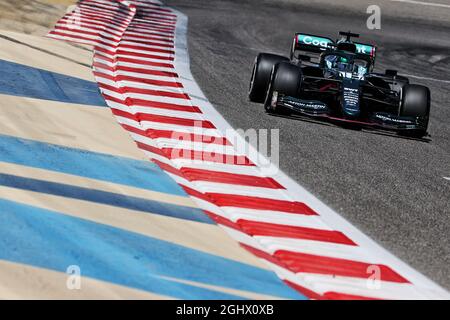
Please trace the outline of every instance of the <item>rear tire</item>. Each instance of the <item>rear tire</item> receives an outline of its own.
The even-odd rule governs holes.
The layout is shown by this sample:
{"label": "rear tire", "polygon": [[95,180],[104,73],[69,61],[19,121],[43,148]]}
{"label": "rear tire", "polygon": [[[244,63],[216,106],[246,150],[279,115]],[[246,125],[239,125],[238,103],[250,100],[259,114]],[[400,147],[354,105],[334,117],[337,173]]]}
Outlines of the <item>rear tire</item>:
{"label": "rear tire", "polygon": [[401,105],[399,111],[399,116],[420,117],[423,122],[423,129],[414,130],[410,131],[406,131],[406,135],[417,137],[422,137],[426,135],[428,126],[430,109],[430,92],[429,88],[424,86],[411,84],[408,84],[403,87],[402,92],[402,100]]}
{"label": "rear tire", "polygon": [[265,99],[270,78],[271,74],[273,68],[277,63],[290,60],[286,57],[283,56],[265,53],[260,53],[256,58],[253,68],[249,91],[249,97],[250,101],[259,103],[263,103]]}
{"label": "rear tire", "polygon": [[274,66],[270,79],[269,86],[267,92],[264,106],[267,112],[278,113],[290,113],[289,109],[285,109],[281,110],[274,104],[274,91],[278,94],[295,97],[297,97],[302,83],[302,69],[299,67],[290,63],[282,62]]}

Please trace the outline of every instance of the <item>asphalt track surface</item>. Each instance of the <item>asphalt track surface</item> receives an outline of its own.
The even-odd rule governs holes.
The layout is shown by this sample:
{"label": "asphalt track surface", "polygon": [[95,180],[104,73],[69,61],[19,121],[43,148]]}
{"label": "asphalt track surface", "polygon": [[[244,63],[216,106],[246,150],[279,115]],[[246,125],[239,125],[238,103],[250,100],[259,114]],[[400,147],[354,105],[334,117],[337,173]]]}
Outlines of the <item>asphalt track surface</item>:
{"label": "asphalt track surface", "polygon": [[[300,1],[166,0],[165,3],[187,14],[190,20],[188,36],[192,73],[208,98],[233,127],[244,129],[280,129],[280,168],[286,173],[391,252],[445,288],[450,289],[450,180],[444,178],[450,176],[450,106],[449,100],[450,77],[450,21],[450,8],[418,5],[379,0],[382,10],[382,30],[371,31],[366,28],[367,15],[365,10],[370,3],[346,1]],[[332,124],[271,116],[265,113],[262,106],[248,101],[247,92],[253,60],[258,52],[271,52],[287,55],[295,31],[336,37],[339,30],[350,30],[361,33],[361,41],[377,43],[378,49],[376,70],[383,71],[387,68],[396,68],[403,74],[412,75],[411,82],[429,86],[432,93],[432,108],[429,129],[430,136],[422,140],[413,140],[381,132],[348,130]]]}

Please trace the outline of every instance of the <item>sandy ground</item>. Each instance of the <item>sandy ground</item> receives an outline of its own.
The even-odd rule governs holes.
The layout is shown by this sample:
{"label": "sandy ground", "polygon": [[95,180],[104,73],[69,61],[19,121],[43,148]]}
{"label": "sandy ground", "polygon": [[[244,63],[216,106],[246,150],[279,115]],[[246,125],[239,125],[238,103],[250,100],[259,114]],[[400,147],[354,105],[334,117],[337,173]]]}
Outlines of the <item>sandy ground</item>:
{"label": "sandy ground", "polygon": [[69,5],[76,3],[76,0],[4,0],[0,0],[0,29],[15,31],[28,34],[39,35],[43,35],[47,33],[48,29],[52,27],[57,20],[64,15]]}
{"label": "sandy ground", "polygon": [[[80,149],[143,160],[145,156],[135,145],[127,133],[116,122],[109,109],[2,94],[0,99],[0,127],[0,134],[13,136]],[[3,198],[73,217],[111,226],[176,244],[264,269],[268,268],[261,261],[244,250],[222,230],[217,226],[146,213],[92,202],[13,188],[0,186],[0,193]],[[83,47],[43,37],[73,1],[29,0],[0,0],[0,59],[90,81],[94,81],[90,65],[92,61],[91,51]],[[0,260],[0,299],[101,299],[105,298],[150,299],[161,299],[172,298],[99,280],[83,277],[83,290],[67,291],[66,284],[67,276],[64,272],[40,268],[30,265]],[[158,200],[168,199],[183,205],[193,205],[188,198],[153,193],[147,190],[135,189],[76,176],[9,163],[0,162],[0,173],[32,178],[83,187]],[[276,297],[215,286],[213,290],[235,294],[252,299],[272,299]],[[208,284],[200,283],[192,285],[204,287]]]}

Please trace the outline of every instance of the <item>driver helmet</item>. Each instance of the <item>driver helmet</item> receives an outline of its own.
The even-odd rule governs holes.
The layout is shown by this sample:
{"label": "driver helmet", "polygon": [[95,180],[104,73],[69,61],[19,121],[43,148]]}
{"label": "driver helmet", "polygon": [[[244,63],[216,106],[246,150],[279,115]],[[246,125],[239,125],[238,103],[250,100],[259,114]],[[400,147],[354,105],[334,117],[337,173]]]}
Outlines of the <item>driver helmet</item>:
{"label": "driver helmet", "polygon": [[336,66],[339,71],[346,71],[348,67],[349,59],[348,59],[344,57],[338,56],[336,63]]}
{"label": "driver helmet", "polygon": [[349,62],[347,58],[340,56],[334,55],[330,55],[325,58],[326,64],[328,69],[337,69],[340,71],[344,71],[347,69],[348,63]]}

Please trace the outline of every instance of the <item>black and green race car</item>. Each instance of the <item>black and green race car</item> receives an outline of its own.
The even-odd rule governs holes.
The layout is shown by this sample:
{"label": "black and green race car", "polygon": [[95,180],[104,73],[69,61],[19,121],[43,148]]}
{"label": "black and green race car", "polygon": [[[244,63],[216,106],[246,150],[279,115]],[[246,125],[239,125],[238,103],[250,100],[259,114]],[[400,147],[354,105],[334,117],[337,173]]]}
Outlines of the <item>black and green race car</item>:
{"label": "black and green race car", "polygon": [[383,73],[373,72],[376,56],[376,46],[352,41],[360,35],[349,32],[340,32],[341,40],[334,41],[329,38],[299,33],[294,37],[290,58],[262,52],[256,57],[250,82],[249,99],[254,102],[263,103],[267,112],[288,114],[294,113],[348,123],[358,126],[383,128],[396,131],[402,134],[418,137],[427,136],[430,108],[430,91],[427,87],[410,83],[408,78],[401,76],[394,70],[387,70]]}

